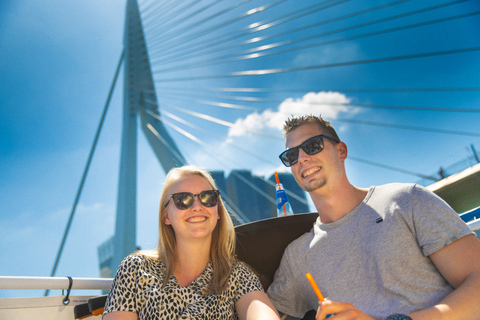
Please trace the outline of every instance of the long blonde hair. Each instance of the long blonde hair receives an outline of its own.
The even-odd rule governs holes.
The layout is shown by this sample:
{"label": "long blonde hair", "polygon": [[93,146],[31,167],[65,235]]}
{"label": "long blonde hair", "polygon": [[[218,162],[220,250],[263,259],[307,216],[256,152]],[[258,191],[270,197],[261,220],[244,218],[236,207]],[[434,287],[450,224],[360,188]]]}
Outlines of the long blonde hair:
{"label": "long blonde hair", "polygon": [[[235,258],[235,240],[236,242],[234,227],[231,219],[220,196],[219,195],[218,208],[219,219],[212,234],[212,238],[210,250],[210,257],[213,267],[213,277],[209,287],[204,293],[220,293],[227,289],[229,278]],[[157,249],[158,259],[165,263],[167,270],[165,278],[165,283],[170,279],[176,264],[175,258],[176,240],[174,231],[171,225],[167,225],[163,223],[167,208],[165,207],[170,197],[170,190],[174,184],[179,180],[194,175],[202,176],[211,185],[212,189],[217,189],[215,182],[211,175],[208,171],[192,165],[187,165],[170,170],[165,179],[164,186],[160,198],[159,221],[159,229],[160,235]]]}

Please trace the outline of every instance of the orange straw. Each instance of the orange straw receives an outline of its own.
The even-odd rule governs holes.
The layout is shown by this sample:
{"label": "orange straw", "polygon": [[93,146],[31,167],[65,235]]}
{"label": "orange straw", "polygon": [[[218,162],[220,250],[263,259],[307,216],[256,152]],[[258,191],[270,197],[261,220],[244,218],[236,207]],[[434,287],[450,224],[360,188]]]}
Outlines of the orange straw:
{"label": "orange straw", "polygon": [[[278,185],[280,185],[278,174],[279,173],[275,172],[275,176],[277,184]],[[286,210],[286,209],[285,205],[282,206],[283,208],[284,215],[287,215]]]}
{"label": "orange straw", "polygon": [[318,287],[315,282],[311,274],[309,273],[307,273],[306,276],[310,283],[318,298],[321,302],[324,302],[324,298]]}

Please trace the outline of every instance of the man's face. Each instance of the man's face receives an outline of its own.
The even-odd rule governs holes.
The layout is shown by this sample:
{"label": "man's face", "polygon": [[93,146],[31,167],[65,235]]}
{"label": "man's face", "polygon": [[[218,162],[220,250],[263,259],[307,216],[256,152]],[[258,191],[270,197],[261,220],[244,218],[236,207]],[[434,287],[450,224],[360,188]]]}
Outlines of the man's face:
{"label": "man's face", "polygon": [[[299,147],[298,162],[291,166],[292,173],[300,187],[306,191],[311,192],[325,186],[329,180],[329,176],[340,169],[337,150],[336,146],[327,139],[324,139],[324,149],[320,152],[313,155],[308,155]],[[312,137],[322,134],[326,134],[315,124],[305,124],[295,129],[287,134],[285,140],[285,145],[287,149],[295,147]]]}

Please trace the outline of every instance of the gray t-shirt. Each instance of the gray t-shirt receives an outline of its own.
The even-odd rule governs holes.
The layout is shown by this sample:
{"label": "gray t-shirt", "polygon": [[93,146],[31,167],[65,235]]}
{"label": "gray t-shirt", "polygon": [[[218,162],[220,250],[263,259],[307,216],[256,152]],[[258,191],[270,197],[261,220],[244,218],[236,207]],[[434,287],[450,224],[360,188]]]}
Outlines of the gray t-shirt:
{"label": "gray t-shirt", "polygon": [[323,224],[317,219],[312,230],[291,243],[286,249],[272,284],[268,290],[268,295],[278,310],[291,316],[300,318],[309,310],[318,308],[318,300],[305,275],[310,272],[324,296],[334,301],[349,302],[375,319],[383,319],[392,313],[407,313],[436,304],[453,290],[436,268],[428,256],[460,238],[473,232],[468,227],[445,202],[427,189],[417,185],[396,183],[370,188],[362,203],[346,216],[335,222]]}

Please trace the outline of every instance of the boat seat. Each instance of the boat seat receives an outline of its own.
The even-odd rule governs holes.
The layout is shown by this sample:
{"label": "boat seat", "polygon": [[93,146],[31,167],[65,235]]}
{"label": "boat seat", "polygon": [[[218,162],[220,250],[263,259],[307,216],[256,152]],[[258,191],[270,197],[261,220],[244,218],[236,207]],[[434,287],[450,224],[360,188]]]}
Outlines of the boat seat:
{"label": "boat seat", "polygon": [[238,258],[248,264],[257,272],[261,279],[264,289],[267,290],[279,265],[286,246],[303,234],[311,230],[318,215],[317,213],[309,213],[305,214],[298,214],[277,218],[272,218],[253,222],[241,225],[235,227],[237,241],[236,246],[236,253]]}
{"label": "boat seat", "polygon": [[[288,244],[305,233],[311,230],[315,221],[318,217],[318,213],[305,213],[276,218],[272,218],[253,222],[237,226],[235,229],[237,239],[236,248],[237,257],[252,267],[258,274],[265,290],[267,290],[279,265],[285,249]],[[315,319],[316,309],[306,313],[303,320],[311,319]]]}
{"label": "boat seat", "polygon": [[74,307],[74,311],[75,319],[79,320],[80,319],[84,319],[93,316],[101,315],[103,313],[105,304],[108,295],[100,295],[102,296],[97,296],[89,299],[87,303],[79,304]]}

